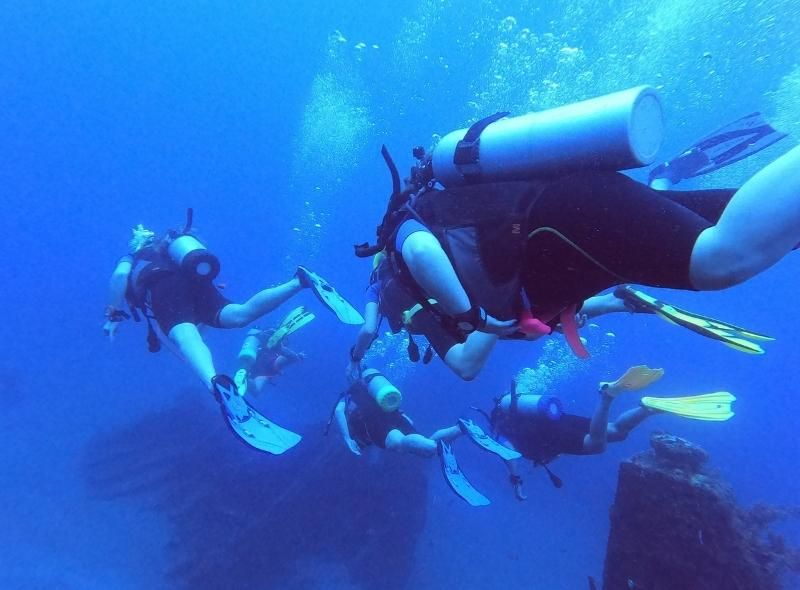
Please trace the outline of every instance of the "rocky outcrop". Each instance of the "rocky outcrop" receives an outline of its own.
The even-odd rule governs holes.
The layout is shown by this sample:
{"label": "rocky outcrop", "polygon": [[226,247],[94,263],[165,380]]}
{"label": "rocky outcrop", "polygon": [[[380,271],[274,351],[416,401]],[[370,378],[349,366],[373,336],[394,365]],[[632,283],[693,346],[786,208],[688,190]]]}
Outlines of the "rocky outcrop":
{"label": "rocky outcrop", "polygon": [[616,496],[611,511],[611,524],[604,570],[604,590],[774,590],[781,588],[781,575],[788,570],[800,571],[800,558],[797,550],[786,545],[782,538],[767,529],[777,519],[798,515],[797,511],[759,506],[747,511],[738,507],[731,489],[720,477],[706,467],[708,456],[703,449],[685,440],[668,434],[656,433],[651,438],[652,449],[621,463]]}

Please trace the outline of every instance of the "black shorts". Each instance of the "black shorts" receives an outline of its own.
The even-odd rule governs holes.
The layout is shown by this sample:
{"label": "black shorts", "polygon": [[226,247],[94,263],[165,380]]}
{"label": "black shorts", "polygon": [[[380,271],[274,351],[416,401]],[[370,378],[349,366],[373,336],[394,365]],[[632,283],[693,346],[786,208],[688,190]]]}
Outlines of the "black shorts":
{"label": "black shorts", "polygon": [[357,406],[348,417],[348,424],[353,438],[363,446],[374,444],[380,448],[385,449],[385,441],[388,434],[393,430],[397,430],[406,435],[418,433],[409,420],[401,411],[385,412],[377,408],[365,410]]}
{"label": "black shorts", "polygon": [[537,306],[559,309],[566,304],[577,303],[614,285],[628,283],[687,290],[694,290],[689,278],[691,254],[700,233],[715,224],[734,193],[734,189],[691,191],[656,191],[619,173],[593,172],[564,177],[546,186],[533,207],[529,218],[530,238],[527,244],[523,282],[530,300]]}
{"label": "black shorts", "polygon": [[276,366],[276,362],[280,355],[271,351],[265,351],[261,350],[258,355],[256,361],[251,370],[250,373],[252,377],[260,377],[258,376],[270,377],[278,375],[280,372]]}
{"label": "black shorts", "polygon": [[569,414],[564,414],[557,420],[550,420],[546,418],[528,418],[524,416],[519,416],[511,421],[500,431],[525,458],[532,460],[538,464],[548,463],[560,454],[582,455],[587,453],[584,449],[584,441],[590,430],[590,418]]}
{"label": "black shorts", "polygon": [[203,281],[195,281],[181,273],[175,272],[159,278],[147,289],[152,312],[162,331],[167,335],[174,326],[182,323],[203,324],[219,328],[219,312],[230,303],[211,282]]}

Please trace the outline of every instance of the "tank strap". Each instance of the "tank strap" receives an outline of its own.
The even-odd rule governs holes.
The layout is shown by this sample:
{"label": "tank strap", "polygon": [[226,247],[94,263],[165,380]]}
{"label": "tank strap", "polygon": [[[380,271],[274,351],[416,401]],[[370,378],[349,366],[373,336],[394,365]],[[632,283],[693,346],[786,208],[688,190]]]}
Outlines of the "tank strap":
{"label": "tank strap", "polygon": [[518,413],[518,401],[521,394],[517,393],[515,390],[510,393],[510,399],[509,414],[513,415]]}
{"label": "tank strap", "polygon": [[560,321],[566,341],[575,355],[579,358],[584,359],[588,358],[590,354],[583,344],[579,336],[577,323],[575,319],[575,315],[577,310],[577,305],[573,304],[561,311],[560,317]]}
{"label": "tank strap", "polygon": [[479,163],[480,157],[480,136],[485,129],[491,124],[507,116],[511,112],[499,112],[482,119],[473,124],[467,131],[463,139],[458,142],[454,153],[453,162],[468,182],[479,182],[481,171]]}
{"label": "tank strap", "polygon": [[329,416],[329,418],[323,430],[323,436],[327,436],[330,430],[330,428],[335,418],[336,409],[339,403],[343,398],[348,397],[345,401],[346,405],[345,408],[345,412],[350,401],[348,394],[348,390],[343,390],[345,391],[340,392],[337,397]]}
{"label": "tank strap", "polygon": [[188,234],[191,232],[193,224],[193,208],[187,208],[186,221],[185,225],[182,231],[183,234]]}

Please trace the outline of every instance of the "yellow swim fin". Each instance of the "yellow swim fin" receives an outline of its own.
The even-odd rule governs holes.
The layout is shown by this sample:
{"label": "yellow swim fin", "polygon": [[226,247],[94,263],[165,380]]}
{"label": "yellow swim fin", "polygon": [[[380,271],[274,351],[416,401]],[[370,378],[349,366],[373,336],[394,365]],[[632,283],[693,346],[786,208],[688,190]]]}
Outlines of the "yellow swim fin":
{"label": "yellow swim fin", "polygon": [[643,397],[640,402],[644,407],[693,419],[709,421],[726,421],[735,415],[730,406],[737,398],[729,392],[716,392],[693,396],[668,398],[650,397]]}
{"label": "yellow swim fin", "polygon": [[303,306],[299,306],[288,313],[274,333],[270,337],[267,343],[267,347],[271,349],[276,347],[283,339],[309,323],[315,319],[315,315],[311,312],[307,312]]}
{"label": "yellow swim fin", "polygon": [[755,341],[773,341],[772,337],[726,322],[685,310],[659,300],[643,292],[628,286],[620,286],[613,292],[616,297],[623,300],[626,306],[634,312],[645,313],[652,313],[671,323],[683,327],[703,336],[717,340],[730,347],[749,354],[764,354],[764,349]]}
{"label": "yellow swim fin", "polygon": [[611,397],[615,397],[619,394],[625,391],[631,391],[643,389],[661,378],[664,374],[664,369],[660,368],[656,369],[652,369],[644,365],[637,365],[629,368],[620,378],[613,382],[600,382],[600,392]]}

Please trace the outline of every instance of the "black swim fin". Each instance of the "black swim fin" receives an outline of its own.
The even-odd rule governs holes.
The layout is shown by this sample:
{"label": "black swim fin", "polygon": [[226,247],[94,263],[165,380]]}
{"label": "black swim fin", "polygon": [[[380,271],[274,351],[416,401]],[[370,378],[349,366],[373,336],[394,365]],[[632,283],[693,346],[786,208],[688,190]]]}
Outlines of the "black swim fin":
{"label": "black swim fin", "polygon": [[712,172],[746,158],[783,139],[787,134],[775,130],[763,117],[759,112],[754,112],[714,131],[703,138],[674,158],[657,166],[650,171],[648,183],[655,188],[667,188],[683,180]]}

